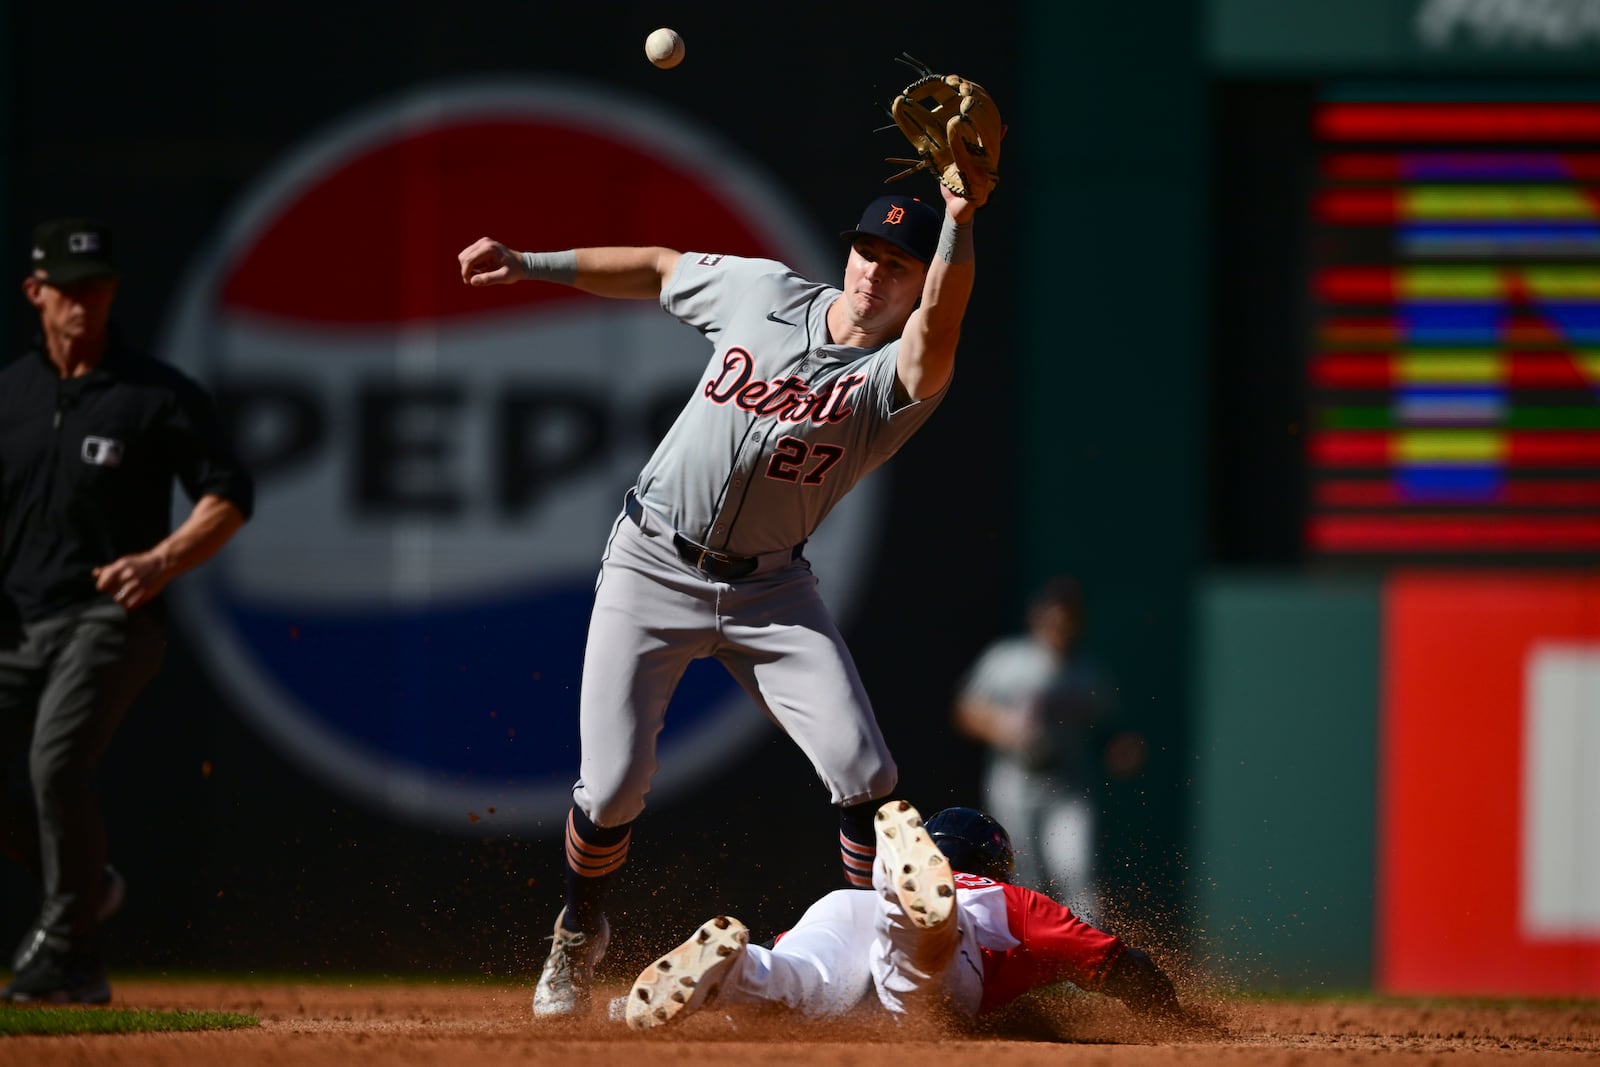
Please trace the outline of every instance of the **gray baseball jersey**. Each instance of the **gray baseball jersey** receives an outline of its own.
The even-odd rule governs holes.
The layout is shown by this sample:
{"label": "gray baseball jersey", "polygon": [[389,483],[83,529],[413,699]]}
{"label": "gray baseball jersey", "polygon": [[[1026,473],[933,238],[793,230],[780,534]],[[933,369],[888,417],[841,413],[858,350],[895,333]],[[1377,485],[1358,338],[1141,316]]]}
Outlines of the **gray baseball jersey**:
{"label": "gray baseball jersey", "polygon": [[[618,519],[605,549],[587,641],[580,704],[581,766],[573,800],[597,826],[615,826],[637,819],[656,768],[655,747],[670,698],[691,659],[715,657],[809,758],[835,804],[856,804],[891,792],[898,777],[848,649],[816,590],[816,580],[798,548],[858,479],[888,459],[928,417],[945,393],[912,403],[896,387],[897,340],[870,350],[828,344],[827,311],[841,290],[805,280],[775,261],[685,252],[660,298],[664,309],[706,335],[714,347],[702,379],[640,476],[630,508]],[[737,557],[759,557],[757,570],[725,581],[696,567],[676,537]]]}
{"label": "gray baseball jersey", "polygon": [[828,345],[827,311],[841,290],[805,280],[775,261],[685,252],[660,301],[668,312],[706,335],[714,350],[702,382],[639,476],[639,497],[685,536],[705,546],[747,557],[787,548],[804,541],[852,486],[895,453],[933,411],[945,393],[917,403],[896,400],[898,339],[872,350]]}

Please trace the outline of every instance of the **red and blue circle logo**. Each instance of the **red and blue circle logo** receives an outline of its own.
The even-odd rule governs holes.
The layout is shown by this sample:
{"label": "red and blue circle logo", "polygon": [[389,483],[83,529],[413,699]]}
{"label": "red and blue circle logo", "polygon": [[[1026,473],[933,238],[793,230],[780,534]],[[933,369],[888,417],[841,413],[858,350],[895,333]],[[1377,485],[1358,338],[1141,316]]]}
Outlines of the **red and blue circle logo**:
{"label": "red and blue circle logo", "polygon": [[[711,354],[704,339],[648,301],[610,301],[542,282],[479,290],[461,284],[456,254],[482,235],[531,251],[614,244],[773,257],[814,278],[837,278],[844,257],[762,172],[674,112],[593,86],[543,81],[436,86],[379,106],[310,139],[244,197],[181,286],[160,352],[212,388],[258,485],[257,515],[216,560],[176,583],[171,594],[185,632],[237,708],[309,773],[396,816],[466,832],[558,830],[578,768],[578,690],[588,618],[601,551],[628,486],[702,377]],[[698,663],[685,678],[669,710],[653,797],[690,790],[747,747],[766,721],[716,663]],[[840,505],[807,549],[842,620],[864,582],[863,566],[880,514],[881,487],[867,481]]]}

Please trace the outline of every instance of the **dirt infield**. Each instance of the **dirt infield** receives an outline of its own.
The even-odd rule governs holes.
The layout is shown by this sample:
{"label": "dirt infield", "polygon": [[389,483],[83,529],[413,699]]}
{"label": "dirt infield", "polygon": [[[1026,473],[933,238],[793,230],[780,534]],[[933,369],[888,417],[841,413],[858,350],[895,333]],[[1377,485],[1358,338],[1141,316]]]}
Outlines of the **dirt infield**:
{"label": "dirt infield", "polygon": [[529,987],[482,985],[431,986],[124,981],[115,985],[117,1006],[245,1012],[261,1018],[260,1029],[226,1032],[0,1039],[0,1062],[52,1067],[63,1064],[223,1064],[229,1067],[287,1064],[336,1067],[399,1063],[444,1066],[557,1064],[602,1067],[657,1065],[804,1065],[808,1067],[880,1067],[886,1044],[897,1045],[897,1062],[926,1063],[976,1059],[1001,1067],[1058,1067],[1069,1060],[1076,1067],[1209,1067],[1226,1064],[1284,1067],[1386,1063],[1459,1066],[1519,1062],[1536,1053],[1540,1066],[1600,1062],[1600,1002],[1562,1003],[1368,1002],[1201,1002],[1202,1010],[1219,1024],[1218,1032],[1165,1033],[1137,1023],[1116,1003],[1092,996],[1042,995],[1009,1012],[993,1031],[974,1034],[899,1027],[872,1015],[840,1024],[803,1024],[766,1014],[706,1010],[673,1030],[638,1035],[607,1019],[603,998],[592,1019],[535,1023],[529,1012]]}

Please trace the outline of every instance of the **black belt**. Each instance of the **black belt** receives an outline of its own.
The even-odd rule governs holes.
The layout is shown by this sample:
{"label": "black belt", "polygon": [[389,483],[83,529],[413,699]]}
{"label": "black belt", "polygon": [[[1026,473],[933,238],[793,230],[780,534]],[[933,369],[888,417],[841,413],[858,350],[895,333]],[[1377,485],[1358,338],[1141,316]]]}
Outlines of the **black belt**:
{"label": "black belt", "polygon": [[[791,548],[758,556],[737,556],[719,552],[693,542],[674,530],[671,540],[680,559],[690,566],[709,576],[726,581],[733,581],[750,576],[766,564],[791,562],[801,557],[804,542]],[[631,490],[625,498],[625,514],[642,530],[648,531],[645,525],[646,509]]]}

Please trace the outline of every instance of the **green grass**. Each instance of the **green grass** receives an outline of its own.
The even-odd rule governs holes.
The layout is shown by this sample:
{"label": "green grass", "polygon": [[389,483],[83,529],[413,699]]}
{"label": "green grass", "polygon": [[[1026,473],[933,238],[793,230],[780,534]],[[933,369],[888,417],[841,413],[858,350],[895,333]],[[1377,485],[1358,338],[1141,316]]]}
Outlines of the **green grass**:
{"label": "green grass", "polygon": [[[426,972],[242,970],[192,970],[168,971],[119,969],[110,974],[114,989],[120,981],[280,986],[291,985],[334,986],[338,987],[383,986],[425,987],[458,985],[492,987],[507,985],[531,985],[538,971],[496,975],[473,972]],[[630,981],[636,974],[628,974]]]}
{"label": "green grass", "polygon": [[255,1016],[210,1011],[163,1011],[78,1007],[32,1006],[0,1006],[0,1036],[89,1034],[187,1031],[243,1028],[260,1026]]}

